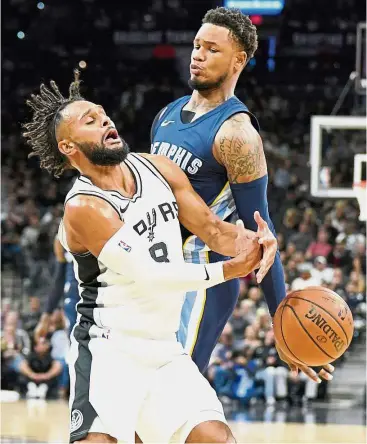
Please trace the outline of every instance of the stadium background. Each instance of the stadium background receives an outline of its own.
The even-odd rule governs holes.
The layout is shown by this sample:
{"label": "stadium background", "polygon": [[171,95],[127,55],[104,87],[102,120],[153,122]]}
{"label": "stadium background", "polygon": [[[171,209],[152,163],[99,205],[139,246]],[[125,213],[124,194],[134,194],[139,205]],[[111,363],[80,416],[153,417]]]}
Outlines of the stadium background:
{"label": "stadium background", "polygon": [[[322,0],[312,4],[306,0],[267,2],[285,7],[276,15],[264,15],[264,11],[253,11],[251,16],[259,31],[259,49],[240,78],[236,93],[259,119],[269,170],[269,209],[276,228],[288,287],[292,289],[305,285],[322,284],[337,291],[349,303],[355,318],[355,337],[351,348],[336,365],[335,380],[314,387],[302,379],[292,381],[288,371],[275,356],[269,318],[263,296],[251,276],[242,280],[239,303],[214,352],[207,376],[219,394],[231,419],[240,422],[281,422],[365,425],[365,398],[366,226],[358,220],[358,206],[355,199],[315,199],[310,194],[310,120],[312,115],[329,115],[346,85],[351,86],[338,111],[339,115],[365,115],[365,95],[357,93],[347,81],[356,64],[356,26],[365,20],[365,3],[359,0]],[[224,3],[219,1],[187,0],[145,0],[115,3],[111,0],[40,1],[10,0],[3,6],[2,97],[1,248],[2,330],[2,389],[18,391],[24,380],[13,371],[12,363],[18,353],[28,356],[33,347],[32,336],[51,285],[55,262],[51,246],[63,210],[63,199],[71,185],[75,173],[69,172],[56,181],[38,168],[37,158],[27,159],[28,150],[21,137],[21,124],[27,116],[25,100],[43,82],[53,78],[65,92],[72,77],[72,69],[79,67],[84,82],[83,93],[92,101],[103,104],[133,152],[148,152],[150,148],[149,131],[155,114],[170,101],[188,92],[187,81],[192,40],[206,10]],[[365,131],[330,131],[323,137],[322,154],[329,173],[329,187],[352,186],[354,154],[365,152]],[[63,349],[65,324],[61,307],[54,315],[50,334],[54,348]],[[64,403],[65,389],[48,392],[49,403]],[[15,436],[37,439],[34,433],[15,428]],[[20,421],[30,410],[12,410]],[[2,436],[13,434],[2,420]],[[55,422],[60,414],[57,409],[50,421]],[[277,436],[267,436],[267,442],[276,442]],[[8,404],[1,406],[5,417]]]}

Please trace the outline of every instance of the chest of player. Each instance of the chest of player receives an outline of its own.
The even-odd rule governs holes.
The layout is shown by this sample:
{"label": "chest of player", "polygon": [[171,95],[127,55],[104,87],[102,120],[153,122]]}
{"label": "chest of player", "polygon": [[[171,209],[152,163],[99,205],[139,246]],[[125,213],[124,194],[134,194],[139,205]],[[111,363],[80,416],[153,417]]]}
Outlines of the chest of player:
{"label": "chest of player", "polygon": [[139,200],[133,203],[128,204],[127,208],[122,214],[125,223],[130,225],[143,241],[150,243],[163,238],[169,238],[171,234],[172,236],[179,234],[178,206],[173,193],[162,193],[166,194],[155,200],[143,197]]}
{"label": "chest of player", "polygon": [[215,159],[213,153],[213,146],[214,140],[211,136],[211,127],[200,122],[196,125],[190,124],[185,124],[173,122],[169,125],[163,126],[162,125],[171,121],[165,119],[158,127],[151,146],[151,153],[165,156],[175,163],[191,178],[204,178],[211,174],[216,174],[221,175],[225,174],[225,170]]}

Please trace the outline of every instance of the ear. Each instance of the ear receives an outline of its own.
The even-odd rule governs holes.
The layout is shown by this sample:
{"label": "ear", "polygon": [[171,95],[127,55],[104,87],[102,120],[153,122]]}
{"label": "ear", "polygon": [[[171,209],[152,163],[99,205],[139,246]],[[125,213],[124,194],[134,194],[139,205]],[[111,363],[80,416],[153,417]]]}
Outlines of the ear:
{"label": "ear", "polygon": [[241,71],[245,66],[248,60],[247,55],[245,51],[238,51],[236,55],[236,59],[235,64],[236,70],[240,70]]}
{"label": "ear", "polygon": [[66,156],[69,156],[75,153],[76,149],[75,144],[67,139],[64,139],[58,142],[58,148],[60,152]]}

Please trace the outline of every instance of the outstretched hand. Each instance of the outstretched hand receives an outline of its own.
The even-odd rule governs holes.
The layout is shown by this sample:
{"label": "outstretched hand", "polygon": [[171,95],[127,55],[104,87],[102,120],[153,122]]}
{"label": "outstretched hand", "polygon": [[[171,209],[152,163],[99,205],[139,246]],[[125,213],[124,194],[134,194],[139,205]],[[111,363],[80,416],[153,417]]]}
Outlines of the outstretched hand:
{"label": "outstretched hand", "polygon": [[333,379],[333,375],[330,374],[334,371],[334,366],[327,364],[317,373],[310,367],[301,364],[290,359],[282,350],[276,343],[275,345],[280,359],[288,365],[292,373],[292,376],[297,376],[300,369],[304,373],[312,380],[318,383],[322,383],[320,378],[322,378],[329,381]]}
{"label": "outstretched hand", "polygon": [[276,238],[270,229],[266,221],[261,217],[259,212],[257,210],[254,214],[254,218],[258,226],[257,233],[258,238],[258,243],[263,246],[263,255],[262,259],[260,263],[260,267],[256,275],[257,283],[261,283],[263,279],[273,264],[276,256],[278,245]]}

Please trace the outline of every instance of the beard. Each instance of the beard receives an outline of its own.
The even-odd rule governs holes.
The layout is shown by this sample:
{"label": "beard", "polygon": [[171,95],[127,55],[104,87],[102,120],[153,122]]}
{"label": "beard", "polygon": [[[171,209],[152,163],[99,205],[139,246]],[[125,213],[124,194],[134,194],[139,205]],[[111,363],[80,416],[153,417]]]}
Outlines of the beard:
{"label": "beard", "polygon": [[205,91],[214,89],[218,89],[223,84],[229,74],[226,73],[221,76],[215,81],[201,81],[194,79],[194,80],[190,78],[188,82],[189,87],[193,90],[201,91]]}
{"label": "beard", "polygon": [[113,166],[118,165],[123,162],[126,158],[129,151],[129,147],[127,143],[121,138],[122,143],[122,147],[116,148],[114,149],[106,148],[102,141],[100,144],[90,143],[86,143],[78,144],[78,146],[81,151],[93,165],[100,166]]}

